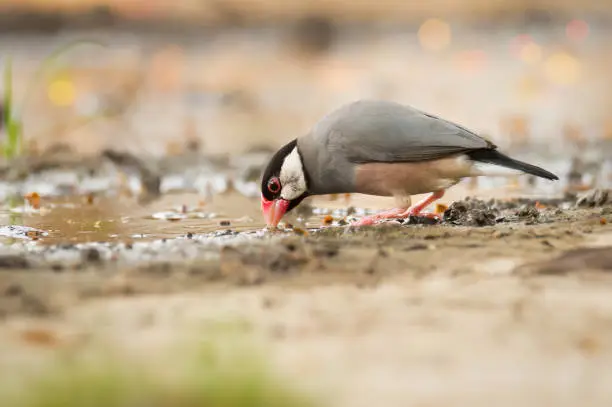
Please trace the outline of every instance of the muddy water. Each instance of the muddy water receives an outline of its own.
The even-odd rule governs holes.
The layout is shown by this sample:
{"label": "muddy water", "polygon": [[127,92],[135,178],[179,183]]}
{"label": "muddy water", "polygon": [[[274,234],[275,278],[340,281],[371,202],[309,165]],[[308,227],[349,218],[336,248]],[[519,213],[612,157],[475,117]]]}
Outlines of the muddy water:
{"label": "muddy water", "polygon": [[[58,198],[42,197],[40,209],[33,209],[25,200],[22,204],[5,207],[0,213],[0,224],[7,226],[22,226],[42,231],[45,235],[22,236],[43,245],[67,243],[148,241],[227,231],[240,232],[260,231],[265,227],[258,199],[246,197],[236,192],[215,195],[208,203],[198,193],[168,194],[149,205],[140,205],[132,198],[103,197],[71,196]],[[309,199],[303,205],[306,210],[297,210],[285,218],[289,223],[312,229],[322,227],[325,216],[330,215],[337,221],[349,215],[360,216],[393,206],[394,202],[392,198],[357,195],[326,196]],[[552,186],[537,188],[511,184],[505,179],[500,182],[491,181],[484,187],[472,189],[467,181],[451,189],[439,202],[446,205],[469,196],[484,198],[503,198],[522,197],[535,199],[560,196],[561,188]],[[13,235],[6,233],[4,242],[10,242],[23,233],[19,228]],[[425,195],[413,196],[413,202],[421,199]]]}
{"label": "muddy water", "polygon": [[[251,145],[268,143],[273,147],[304,132],[325,113],[352,99],[369,97],[393,99],[445,116],[492,137],[501,147],[518,147],[515,157],[539,164],[565,178],[569,170],[569,155],[555,156],[556,152],[572,150],[570,135],[593,142],[593,148],[580,154],[597,162],[606,151],[602,138],[607,137],[608,116],[607,107],[610,57],[605,49],[610,30],[604,25],[592,23],[587,40],[568,46],[563,21],[549,27],[478,29],[452,24],[452,43],[441,53],[423,50],[412,27],[341,28],[333,46],[327,53],[313,57],[302,56],[285,43],[286,33],[283,29],[247,30],[238,29],[209,36],[143,36],[119,32],[96,33],[110,47],[99,49],[83,49],[66,58],[59,75],[73,84],[77,94],[72,106],[63,110],[51,102],[42,84],[25,113],[29,140],[42,146],[59,141],[67,142],[79,152],[93,152],[104,146],[143,153],[165,154],[189,140],[198,139],[203,154],[227,152],[233,155]],[[41,212],[15,214],[7,207],[0,211],[0,224],[27,226],[45,231],[36,244],[71,242],[152,240],[227,230],[252,231],[263,228],[258,201],[238,194],[217,194],[203,204],[198,194],[167,195],[150,206],[141,207],[130,199],[105,196],[88,205],[81,196],[48,198],[40,183],[32,189],[44,196]],[[13,52],[16,65],[16,93],[23,91],[37,61],[58,43],[82,37],[83,33],[69,32],[50,38],[2,37],[0,49]],[[554,196],[561,193],[566,184],[539,182],[527,189],[523,178],[518,187],[507,188],[508,179],[481,179],[478,190],[459,185],[442,200],[446,204],[470,194],[493,196]],[[334,201],[327,198],[315,199],[316,206],[338,209],[349,207],[379,209],[392,205],[392,200],[353,196],[349,202],[341,197]],[[71,124],[81,110],[113,103],[122,113],[100,122],[72,130]],[[527,30],[537,45],[536,59],[526,61],[512,54],[511,43]],[[320,212],[305,224],[310,227],[320,226]],[[569,58],[570,68],[554,65]],[[608,187],[612,179],[606,178],[601,186]],[[480,55],[484,60],[473,62],[472,56]],[[97,57],[95,66],[90,65],[92,55]],[[506,124],[516,120],[518,129]]]}
{"label": "muddy water", "polygon": [[[6,205],[0,213],[0,224],[6,226],[21,226],[42,231],[45,235],[22,236],[33,238],[40,244],[145,241],[183,237],[189,234],[201,234],[227,230],[242,232],[261,230],[265,227],[258,199],[248,198],[236,192],[218,194],[207,202],[197,193],[169,194],[149,205],[139,205],[134,199],[103,196],[92,198],[88,196],[42,197],[39,208],[34,209],[26,200]],[[286,217],[289,222],[312,228],[321,227],[324,216],[331,215],[337,219],[347,216],[347,208],[358,216],[394,205],[393,199],[360,195],[318,197],[305,201],[304,207],[315,204],[316,208],[307,212],[297,210]],[[483,197],[507,197],[516,195],[529,196],[529,190],[522,188],[500,187],[471,190],[465,185],[459,185],[448,193],[440,202],[448,205],[454,199],[460,199],[470,193]],[[2,234],[7,242],[23,234],[23,229],[17,229],[13,235],[9,230]],[[538,191],[539,198],[552,195]],[[414,196],[415,201],[423,196]]]}
{"label": "muddy water", "polygon": [[[89,186],[78,183],[76,175],[65,172],[63,177],[46,177],[44,173],[35,176],[33,181],[26,181],[18,188],[24,193],[41,192],[39,207],[34,208],[28,200],[17,198],[8,199],[0,211],[0,224],[6,228],[0,233],[8,243],[13,238],[35,239],[34,244],[46,245],[64,243],[150,241],[211,233],[261,231],[265,226],[261,213],[256,183],[250,181],[240,188],[223,187],[214,193],[200,193],[181,175],[162,176],[162,195],[150,203],[141,204],[133,192],[125,191],[112,187],[105,191],[93,183]],[[568,185],[566,174],[570,171],[568,159],[560,159],[540,164],[562,177],[560,181],[552,182],[536,179],[532,184],[527,177],[481,177],[474,183],[467,179],[449,190],[439,202],[446,205],[469,196],[484,198],[507,198],[518,197],[540,199],[562,196]],[[290,224],[310,229],[322,227],[324,216],[330,215],[337,221],[349,215],[358,216],[391,207],[394,199],[354,194],[352,195],[311,197],[285,218]],[[609,187],[612,182],[604,167],[602,175],[593,186]],[[21,226],[40,230],[44,234],[30,235],[22,229],[5,229],[12,226]],[[213,176],[230,180],[232,176],[222,171]],[[74,195],[71,190],[87,191],[96,191]],[[425,196],[413,196],[414,203]],[[111,179],[101,183],[112,186]],[[198,169],[186,168],[187,174]],[[184,188],[173,189],[173,185]],[[588,184],[591,180],[583,179]]]}
{"label": "muddy water", "polygon": [[[490,405],[505,399],[507,405],[578,405],[609,406],[610,325],[604,316],[609,315],[612,260],[606,247],[612,247],[612,208],[568,209],[544,208],[535,222],[531,206],[525,218],[483,227],[457,226],[389,225],[346,233],[344,228],[320,229],[324,209],[307,218],[306,226],[319,230],[304,237],[285,232],[276,239],[252,239],[263,227],[258,200],[236,192],[220,192],[209,198],[196,193],[164,193],[160,200],[141,207],[135,198],[107,191],[89,203],[84,195],[57,196],[41,182],[18,191],[41,193],[41,210],[15,212],[8,204],[0,211],[0,223],[9,236],[1,239],[0,318],[21,323],[21,318],[52,316],[69,331],[116,335],[120,343],[134,341],[134,350],[183,330],[176,320],[192,327],[209,320],[242,314],[270,340],[282,365],[300,381],[330,377],[340,390],[341,406],[382,405]],[[280,51],[280,41],[237,33],[196,41],[183,52],[176,52],[175,39],[152,40],[150,55],[139,64],[142,43],[133,37],[113,36],[109,50],[94,53],[109,65],[103,73],[87,64],[74,67],[80,79],[103,78],[87,96],[101,96],[100,88],[118,89],[113,72],[147,74],[147,83],[135,113],[118,122],[49,135],[48,139],[69,141],[81,150],[93,150],[105,145],[163,152],[167,141],[185,137],[191,118],[207,152],[242,150],[246,144],[269,141],[275,146],[310,126],[320,115],[351,98],[371,96],[399,99],[494,134],[504,116],[513,113],[531,117],[533,142],[560,140],[562,127],[570,118],[583,125],[588,137],[600,137],[606,116],[610,59],[603,33],[594,27],[591,38],[579,53],[582,71],[575,84],[561,87],[539,79],[563,41],[562,28],[540,32],[536,39],[543,47],[540,62],[526,65],[507,55],[507,44],[520,30],[492,33],[455,31],[454,49],[446,55],[423,54],[411,32],[382,32],[363,42],[346,33],[331,54],[316,61],[298,62]],[[564,179],[558,183],[539,182],[529,188],[524,177],[516,184],[505,179],[483,179],[475,190],[464,183],[450,190],[441,202],[449,204],[468,195],[549,197],[560,195],[565,187],[569,156],[553,158],[555,152],[526,148],[517,157],[546,167]],[[310,204],[327,209],[337,220],[345,207],[381,209],[392,204],[390,199],[358,196],[320,197]],[[31,345],[19,340],[19,324],[2,324],[0,360],[34,355]],[[2,38],[0,49],[17,48],[17,64],[28,65],[49,45],[46,40]],[[44,133],[59,111],[46,105],[43,91],[38,104],[28,113],[37,119],[30,128]],[[455,68],[465,50],[484,49],[490,63],[476,69]],[[240,90],[247,108],[197,99]],[[213,235],[227,230],[253,232],[232,248]],[[490,384],[492,402],[477,404],[475,394],[464,391],[475,383]],[[595,262],[590,252],[568,256],[566,252],[596,242],[602,249]],[[178,55],[188,69],[160,69],[168,55]],[[575,388],[560,392],[577,371],[583,379]],[[9,224],[42,230],[46,235],[32,237],[30,229],[9,229]],[[170,85],[155,74],[171,72]],[[570,267],[559,268],[557,256]],[[551,143],[551,151],[565,143]],[[227,289],[234,284],[248,289]],[[69,243],[93,243],[76,247]],[[39,329],[40,319],[30,324]]]}
{"label": "muddy water", "polygon": [[0,224],[24,226],[45,231],[45,236],[36,236],[36,242],[40,244],[76,243],[93,242],[115,242],[146,241],[184,236],[190,233],[199,234],[217,230],[230,229],[238,231],[260,229],[264,226],[260,219],[257,203],[238,194],[217,197],[214,204],[203,204],[198,194],[182,194],[184,195],[166,197],[152,205],[144,207],[139,205],[133,200],[119,200],[113,197],[101,197],[90,203],[82,196],[43,199],[40,210],[26,209],[25,213],[20,213],[21,205],[17,210],[5,209],[0,215]]}

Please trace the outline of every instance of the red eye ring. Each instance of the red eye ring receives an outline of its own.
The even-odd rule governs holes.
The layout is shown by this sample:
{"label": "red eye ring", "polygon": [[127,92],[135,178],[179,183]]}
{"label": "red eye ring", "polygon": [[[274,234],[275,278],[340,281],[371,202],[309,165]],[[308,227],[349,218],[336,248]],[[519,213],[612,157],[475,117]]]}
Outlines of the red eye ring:
{"label": "red eye ring", "polygon": [[275,177],[275,178],[270,179],[268,183],[268,189],[270,192],[275,194],[276,193],[280,192],[281,187],[280,184],[279,179]]}

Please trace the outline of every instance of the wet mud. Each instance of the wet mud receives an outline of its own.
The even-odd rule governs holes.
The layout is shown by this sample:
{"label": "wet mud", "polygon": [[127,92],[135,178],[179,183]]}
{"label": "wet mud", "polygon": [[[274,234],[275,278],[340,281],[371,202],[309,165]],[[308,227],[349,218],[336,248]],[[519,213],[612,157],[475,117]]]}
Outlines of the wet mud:
{"label": "wet mud", "polygon": [[[72,82],[87,89],[74,103],[74,111],[110,116],[96,124],[73,129],[70,118],[59,111],[43,90],[26,113],[27,137],[24,155],[10,161],[0,157],[0,347],[0,368],[15,376],[31,370],[45,351],[63,348],[52,338],[83,337],[78,346],[97,346],[98,334],[150,359],[164,340],[212,322],[238,320],[271,343],[271,355],[296,382],[307,384],[328,380],[341,396],[333,406],[403,406],[501,405],[610,406],[612,375],[611,273],[612,231],[612,129],[600,95],[609,77],[601,50],[608,46],[606,24],[592,22],[586,48],[564,49],[541,42],[541,62],[527,71],[515,69],[518,55],[508,53],[508,41],[525,30],[499,27],[498,33],[488,30],[479,50],[461,49],[485,31],[465,30],[452,22],[452,59],[441,65],[438,53],[424,53],[415,28],[366,29],[329,24],[323,17],[313,17],[281,30],[236,30],[226,34],[136,38],[117,27],[108,36],[109,49],[75,56]],[[333,196],[305,200],[276,231],[264,230],[259,204],[259,176],[274,150],[347,99],[367,94],[404,100],[472,125],[492,138],[505,153],[550,170],[562,179],[556,183],[529,177],[483,177],[454,186],[434,209],[442,220],[420,217],[389,221],[370,227],[352,227],[351,221],[385,208],[390,203],[361,196]],[[48,38],[7,36],[3,44],[8,54],[17,51],[21,88],[38,53],[52,45]],[[537,41],[564,34],[564,30],[529,28]],[[559,57],[578,69],[574,74],[553,68]],[[558,98],[559,72],[565,77],[569,97]],[[82,34],[66,32],[64,39]]]}
{"label": "wet mud", "polygon": [[[33,238],[30,229],[24,230],[14,227],[24,238],[4,248],[0,255],[0,315],[55,315],[68,307],[90,299],[145,294],[163,294],[270,284],[313,286],[342,283],[360,287],[375,286],[394,276],[424,277],[434,275],[457,275],[474,273],[565,274],[586,268],[608,270],[610,266],[606,249],[583,252],[581,248],[596,236],[608,239],[612,232],[612,207],[598,197],[593,205],[578,205],[586,198],[568,196],[558,199],[538,200],[523,198],[501,200],[469,198],[453,202],[446,210],[441,221],[432,224],[427,218],[385,222],[374,226],[352,227],[349,222],[357,216],[353,211],[331,212],[345,216],[322,215],[330,211],[310,207],[311,215],[301,227],[287,224],[275,231],[266,230],[257,222],[245,230],[237,229],[230,220],[215,220],[213,232],[188,232],[169,238],[60,243],[46,242],[43,235]],[[512,267],[499,271],[482,263],[497,258],[512,259]],[[600,197],[608,191],[596,190],[586,195]],[[181,222],[162,220],[180,229]]]}
{"label": "wet mud", "polygon": [[[433,210],[442,218],[414,217],[361,227],[352,226],[352,221],[385,208],[390,202],[362,196],[332,196],[306,200],[275,230],[265,229],[260,212],[258,176],[272,151],[261,147],[236,157],[207,156],[187,147],[182,154],[159,158],[138,156],[109,150],[92,157],[80,157],[58,147],[38,157],[7,164],[0,186],[3,204],[0,210],[0,336],[4,350],[0,363],[18,374],[31,368],[27,360],[35,349],[63,349],[78,345],[54,339],[78,337],[79,346],[96,348],[101,337],[129,350],[145,349],[146,358],[158,351],[158,344],[211,321],[238,321],[264,337],[283,371],[300,381],[333,383],[339,394],[338,406],[406,405],[406,400],[421,399],[424,405],[450,405],[452,400],[465,400],[463,378],[471,376],[486,384],[492,370],[514,372],[530,382],[540,380],[558,389],[559,372],[575,369],[573,356],[610,358],[609,289],[612,284],[612,206],[609,185],[596,189],[586,187],[575,170],[568,179],[552,186],[522,178],[511,184],[482,178],[477,189],[463,183],[453,188]],[[552,404],[527,395],[516,381],[491,383],[496,400],[509,400],[513,404]],[[607,394],[609,373],[605,363],[583,364],[597,379],[583,385],[590,390],[589,405],[610,405],[598,401]],[[448,384],[445,392],[426,393],[425,388],[434,388],[441,380]],[[516,361],[528,354],[530,364],[517,367]],[[407,392],[406,383],[431,383],[416,386]]]}

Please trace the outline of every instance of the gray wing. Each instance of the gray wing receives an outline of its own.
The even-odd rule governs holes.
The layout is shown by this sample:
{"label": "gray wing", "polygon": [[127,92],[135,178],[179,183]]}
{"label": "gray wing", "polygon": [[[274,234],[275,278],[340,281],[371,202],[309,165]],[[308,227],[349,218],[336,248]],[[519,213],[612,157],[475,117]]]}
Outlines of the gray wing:
{"label": "gray wing", "polygon": [[410,107],[391,102],[379,101],[358,101],[342,107],[321,120],[315,127],[313,135],[331,151],[336,154],[340,153],[349,161],[354,163],[377,162],[412,162],[430,160],[479,149],[491,149],[497,147],[466,128]]}

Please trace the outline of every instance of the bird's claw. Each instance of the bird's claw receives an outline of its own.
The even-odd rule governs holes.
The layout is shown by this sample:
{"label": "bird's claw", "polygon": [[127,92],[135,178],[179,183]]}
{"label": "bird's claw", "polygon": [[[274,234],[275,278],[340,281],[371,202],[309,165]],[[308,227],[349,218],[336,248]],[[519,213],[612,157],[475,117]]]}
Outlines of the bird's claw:
{"label": "bird's claw", "polygon": [[381,219],[376,219],[375,217],[371,216],[365,216],[360,219],[351,223],[350,226],[356,227],[365,226],[370,226],[375,224]]}
{"label": "bird's claw", "polygon": [[359,227],[360,226],[369,226],[374,225],[380,223],[385,220],[393,220],[406,219],[410,217],[435,219],[439,221],[443,220],[443,215],[431,212],[422,212],[414,210],[408,210],[402,213],[390,211],[368,216],[365,216],[360,219],[356,221],[351,223],[351,226]]}
{"label": "bird's claw", "polygon": [[351,226],[368,226],[373,225],[381,221],[389,219],[398,219],[402,218],[403,214],[405,213],[405,209],[392,209],[376,214],[362,217],[362,218],[352,223],[351,222]]}

